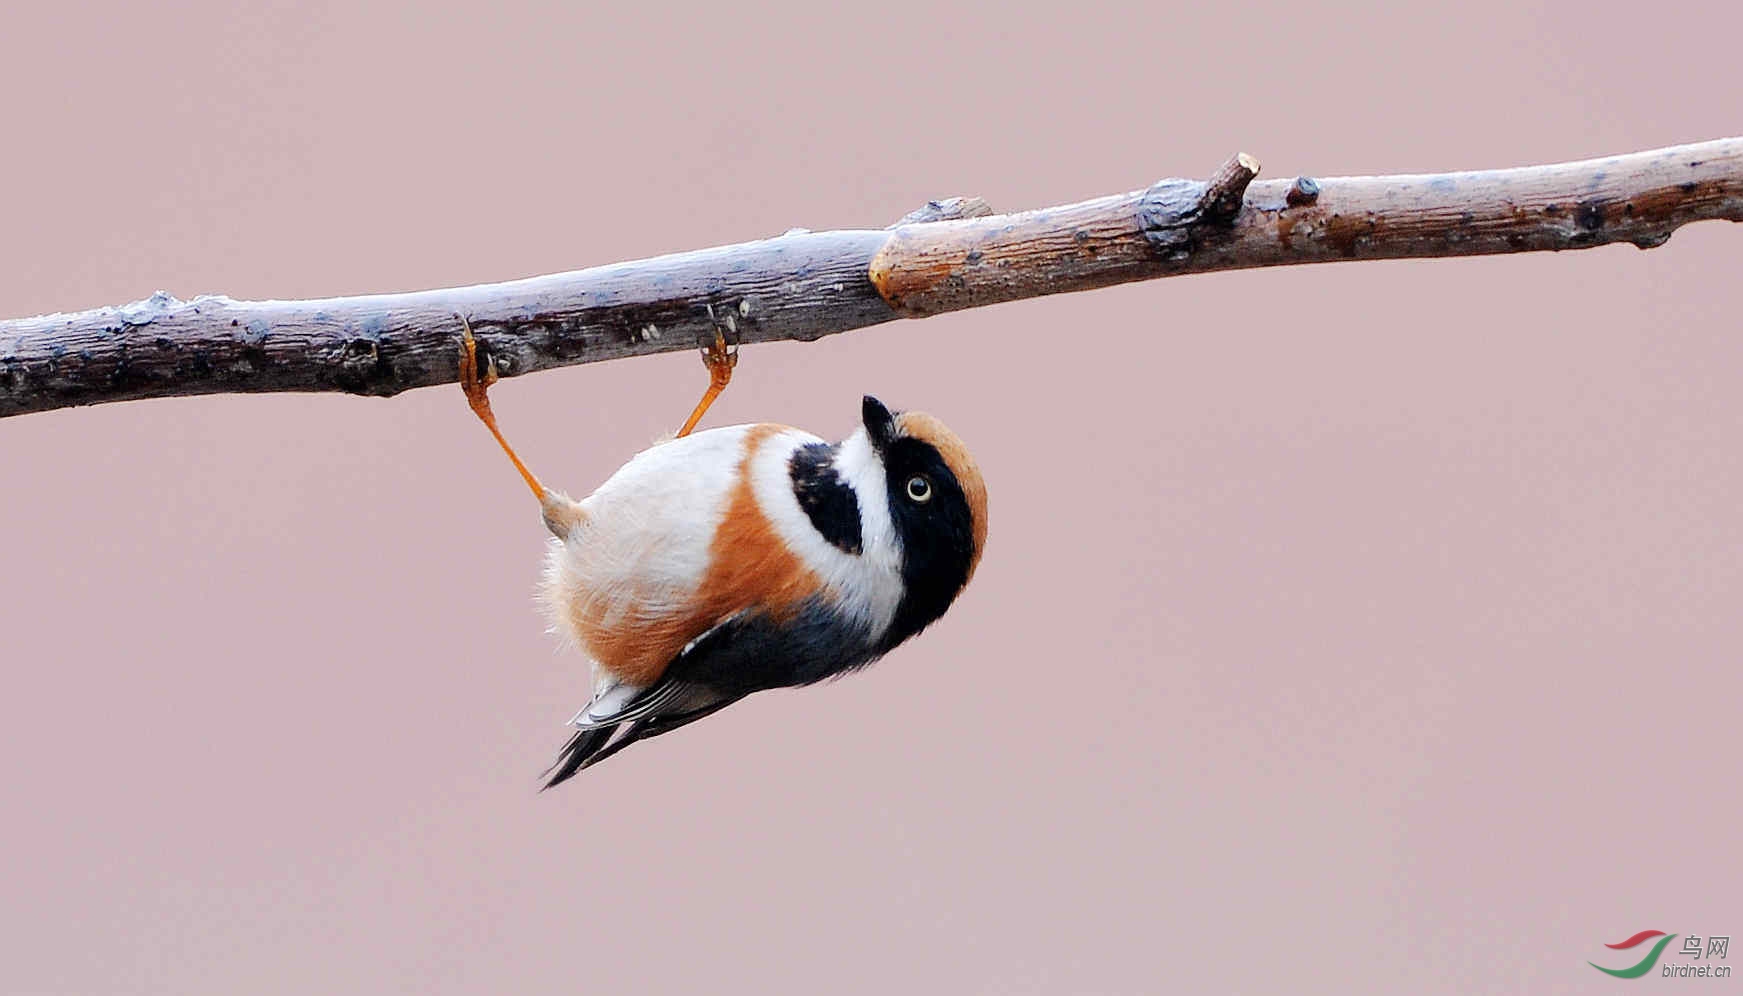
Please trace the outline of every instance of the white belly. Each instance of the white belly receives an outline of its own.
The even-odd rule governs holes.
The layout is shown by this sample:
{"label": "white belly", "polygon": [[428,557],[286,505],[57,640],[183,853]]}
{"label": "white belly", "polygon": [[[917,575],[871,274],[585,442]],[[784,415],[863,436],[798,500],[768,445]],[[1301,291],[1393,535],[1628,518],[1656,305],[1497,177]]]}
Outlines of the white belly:
{"label": "white belly", "polygon": [[553,541],[547,570],[546,605],[555,627],[587,653],[591,650],[571,624],[570,601],[579,596],[608,601],[617,614],[628,610],[633,602],[641,613],[654,617],[677,611],[701,582],[710,563],[710,546],[724,509],[726,496],[736,482],[748,426],[740,425],[709,430],[654,445],[635,456],[579,504],[585,513],[584,523],[571,531],[566,541]]}

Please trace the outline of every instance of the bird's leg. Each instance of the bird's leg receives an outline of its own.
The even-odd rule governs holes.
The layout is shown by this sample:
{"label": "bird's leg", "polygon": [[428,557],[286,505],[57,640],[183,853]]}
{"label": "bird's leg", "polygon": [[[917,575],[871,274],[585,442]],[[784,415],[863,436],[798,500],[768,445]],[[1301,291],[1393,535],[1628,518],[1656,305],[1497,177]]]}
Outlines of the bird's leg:
{"label": "bird's leg", "polygon": [[559,538],[566,538],[569,529],[582,518],[579,505],[565,495],[545,488],[524,464],[499,429],[487,395],[488,389],[499,379],[494,359],[487,355],[483,375],[479,374],[476,343],[468,320],[462,315],[463,336],[459,361],[459,380],[471,409],[489,430],[540,503],[547,528]]}
{"label": "bird's leg", "polygon": [[499,379],[494,359],[487,355],[483,376],[479,375],[476,342],[467,319],[461,315],[463,331],[459,368],[460,383],[471,409],[492,434],[536,497],[543,503],[548,492],[523,463],[500,431],[488,399],[487,390]]}
{"label": "bird's leg", "polygon": [[710,384],[675,438],[682,438],[692,431],[714,401],[728,385],[738,358],[738,349],[735,344],[729,348],[723,333],[716,326],[712,344],[702,350],[702,359],[710,374]]}

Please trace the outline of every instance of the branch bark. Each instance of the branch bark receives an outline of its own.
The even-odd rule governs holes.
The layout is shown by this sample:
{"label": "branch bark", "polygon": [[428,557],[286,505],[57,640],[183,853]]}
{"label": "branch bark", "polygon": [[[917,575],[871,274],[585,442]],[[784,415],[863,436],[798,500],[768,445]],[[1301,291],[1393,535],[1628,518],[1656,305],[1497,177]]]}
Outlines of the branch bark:
{"label": "branch bark", "polygon": [[1024,298],[1186,273],[1344,260],[1454,256],[1584,248],[1622,241],[1653,249],[1684,223],[1709,219],[1743,220],[1743,137],[1592,160],[1491,171],[1253,182],[1259,163],[1236,155],[1207,181],[1165,179],[1141,191],[1001,216],[973,197],[934,201],[885,230],[792,231],[777,238],[496,284],[398,294],[296,301],[238,301],[215,295],[182,301],[162,292],[130,305],[0,322],[0,416],[121,400],[229,392],[330,391],[379,396],[456,381],[461,312],[504,377],[573,364],[696,347],[711,341],[716,327],[737,341],[810,340],[899,318],[915,318]]}

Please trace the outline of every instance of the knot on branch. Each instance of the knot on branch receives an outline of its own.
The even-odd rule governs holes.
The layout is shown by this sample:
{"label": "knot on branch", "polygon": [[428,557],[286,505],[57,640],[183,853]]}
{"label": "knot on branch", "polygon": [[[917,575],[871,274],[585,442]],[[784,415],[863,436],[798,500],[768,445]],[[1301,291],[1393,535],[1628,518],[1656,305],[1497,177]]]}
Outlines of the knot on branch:
{"label": "knot on branch", "polygon": [[363,334],[351,334],[336,343],[327,358],[333,383],[345,392],[360,395],[388,396],[396,392],[394,365],[384,357],[382,351],[383,342],[379,335]]}
{"label": "knot on branch", "polygon": [[1240,213],[1247,188],[1260,170],[1258,160],[1245,153],[1238,153],[1225,163],[1205,182],[1171,178],[1159,181],[1144,192],[1139,209],[1139,224],[1144,235],[1154,249],[1167,260],[1178,261],[1188,258],[1196,246],[1196,231],[1206,227],[1229,227]]}
{"label": "knot on branch", "polygon": [[1315,203],[1319,197],[1320,189],[1317,181],[1312,178],[1304,176],[1297,176],[1286,192],[1285,199],[1286,205],[1290,207],[1301,207]]}

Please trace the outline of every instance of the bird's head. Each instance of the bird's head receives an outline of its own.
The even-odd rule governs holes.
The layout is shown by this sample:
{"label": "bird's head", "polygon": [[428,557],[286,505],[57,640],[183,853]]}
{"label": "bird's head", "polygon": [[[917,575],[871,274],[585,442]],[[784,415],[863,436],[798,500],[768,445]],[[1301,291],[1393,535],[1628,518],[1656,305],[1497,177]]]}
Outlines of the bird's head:
{"label": "bird's head", "polygon": [[970,580],[983,553],[987,534],[987,492],[979,469],[963,442],[935,416],[919,412],[894,412],[869,394],[861,402],[864,433],[882,467],[890,519],[901,549],[904,598],[885,642],[892,647],[940,617]]}

